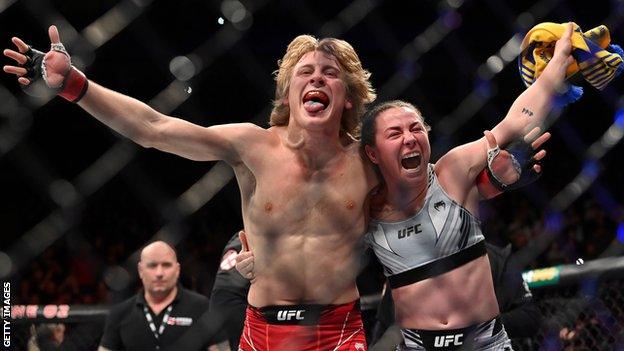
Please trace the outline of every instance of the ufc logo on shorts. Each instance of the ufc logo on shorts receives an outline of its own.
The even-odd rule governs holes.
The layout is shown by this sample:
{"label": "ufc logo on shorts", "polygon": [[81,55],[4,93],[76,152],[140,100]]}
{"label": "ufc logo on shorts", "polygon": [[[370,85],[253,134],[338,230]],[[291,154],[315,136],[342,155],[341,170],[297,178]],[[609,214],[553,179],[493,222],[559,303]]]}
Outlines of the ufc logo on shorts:
{"label": "ufc logo on shorts", "polygon": [[440,336],[436,336],[434,340],[434,347],[448,347],[449,345],[453,345],[458,346],[463,344],[464,343],[460,340],[463,336],[463,332],[462,334],[450,335]]}
{"label": "ufc logo on shorts", "polygon": [[277,320],[282,321],[288,321],[293,319],[293,317],[297,320],[303,320],[304,318],[302,314],[306,311],[304,310],[279,310],[277,314]]}

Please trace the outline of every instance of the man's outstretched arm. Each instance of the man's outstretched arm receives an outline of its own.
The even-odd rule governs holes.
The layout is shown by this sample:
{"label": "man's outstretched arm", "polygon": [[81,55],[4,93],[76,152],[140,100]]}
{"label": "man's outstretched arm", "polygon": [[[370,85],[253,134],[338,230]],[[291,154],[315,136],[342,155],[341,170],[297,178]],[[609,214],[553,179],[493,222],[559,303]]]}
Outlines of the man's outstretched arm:
{"label": "man's outstretched arm", "polygon": [[85,110],[106,125],[144,147],[151,147],[187,158],[200,161],[218,160],[235,161],[239,160],[239,152],[242,143],[252,141],[257,134],[266,132],[253,124],[232,124],[203,127],[178,118],[165,115],[155,110],[146,104],[136,99],[116,92],[91,82],[85,96],[77,103]]}
{"label": "man's outstretched arm", "polygon": [[[53,48],[39,59],[44,63],[33,62],[34,55],[28,45],[18,38],[11,39],[18,51],[8,49],[4,51],[4,55],[16,61],[18,66],[4,65],[4,72],[17,75],[19,83],[25,86],[29,85],[36,74],[44,75],[47,86],[60,92],[60,95],[71,101],[76,101],[84,109],[107,126],[145,147],[152,147],[195,160],[224,160],[234,162],[239,160],[239,151],[244,147],[243,143],[250,142],[264,130],[250,124],[225,125],[206,128],[160,113],[141,101],[103,87],[93,82],[88,82],[82,74],[71,67],[70,57],[62,47],[56,26],[50,26],[48,33]],[[67,96],[66,90],[76,86],[85,87],[86,91]]]}

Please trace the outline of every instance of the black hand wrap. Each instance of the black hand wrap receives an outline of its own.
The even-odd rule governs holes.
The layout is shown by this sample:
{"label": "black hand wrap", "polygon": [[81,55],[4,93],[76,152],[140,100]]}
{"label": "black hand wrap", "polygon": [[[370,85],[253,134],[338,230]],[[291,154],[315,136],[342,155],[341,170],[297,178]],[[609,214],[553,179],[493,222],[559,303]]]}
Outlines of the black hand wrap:
{"label": "black hand wrap", "polygon": [[506,190],[513,190],[527,185],[537,180],[541,176],[541,172],[539,173],[535,171],[533,166],[540,163],[534,157],[537,151],[532,148],[531,144],[527,143],[523,140],[518,140],[511,143],[505,148],[518,163],[521,168],[520,178],[516,182],[511,184],[506,187]]}
{"label": "black hand wrap", "polygon": [[27,60],[24,64],[19,66],[26,68],[27,72],[23,77],[29,79],[31,83],[26,86],[20,84],[20,86],[25,93],[31,96],[38,97],[43,97],[57,94],[57,90],[48,88],[43,78],[42,65],[45,53],[30,47],[24,54],[27,58]]}
{"label": "black hand wrap", "polygon": [[508,145],[505,149],[510,155],[515,166],[520,173],[520,177],[516,182],[507,185],[499,181],[493,173],[491,169],[491,162],[488,162],[486,169],[490,181],[498,190],[503,191],[513,190],[532,183],[540,177],[541,173],[536,172],[533,167],[535,165],[540,163],[533,158],[536,152],[531,146],[531,144],[527,143],[523,140],[517,140]]}
{"label": "black hand wrap", "polygon": [[31,83],[36,81],[42,77],[42,73],[41,66],[45,53],[44,53],[30,47],[24,54],[27,58],[26,62],[23,66],[28,71],[24,77],[30,79]]}

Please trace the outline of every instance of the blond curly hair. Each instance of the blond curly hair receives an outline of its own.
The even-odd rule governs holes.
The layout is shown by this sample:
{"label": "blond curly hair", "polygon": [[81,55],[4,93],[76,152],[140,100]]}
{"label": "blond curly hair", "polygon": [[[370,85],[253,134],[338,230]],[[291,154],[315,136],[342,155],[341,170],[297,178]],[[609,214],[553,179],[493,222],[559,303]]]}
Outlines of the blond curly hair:
{"label": "blond curly hair", "polygon": [[346,85],[347,95],[353,106],[350,110],[345,110],[341,120],[341,131],[356,137],[359,133],[361,118],[365,110],[365,105],[374,101],[376,95],[369,80],[371,73],[364,69],[357,54],[351,45],[345,41],[333,38],[326,38],[321,40],[309,35],[300,35],[291,41],[283,58],[278,61],[278,69],[274,72],[276,83],[275,97],[269,123],[273,126],[281,126],[288,125],[290,110],[289,105],[282,103],[287,96],[294,67],[307,52],[318,51],[331,55],[336,58],[341,69],[344,74],[343,78]]}

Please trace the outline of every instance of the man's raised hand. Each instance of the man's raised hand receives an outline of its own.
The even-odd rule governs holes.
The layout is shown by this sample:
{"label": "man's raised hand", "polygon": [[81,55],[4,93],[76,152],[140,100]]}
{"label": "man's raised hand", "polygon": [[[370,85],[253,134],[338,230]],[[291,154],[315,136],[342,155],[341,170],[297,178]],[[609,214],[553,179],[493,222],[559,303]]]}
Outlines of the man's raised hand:
{"label": "man's raised hand", "polygon": [[[33,49],[19,38],[13,36],[12,41],[18,50],[4,49],[4,55],[14,60],[18,65],[6,65],[2,68],[6,73],[15,74],[18,78],[18,82],[25,87],[37,82],[42,77],[47,87],[53,89],[52,92],[72,102],[78,102],[86,92],[88,87],[88,80],[84,74],[71,65],[71,60],[69,55],[60,40],[59,32],[55,25],[51,25],[48,30],[48,34],[51,42],[50,51],[46,53]],[[35,89],[24,88],[25,92],[31,95],[40,96]]]}

